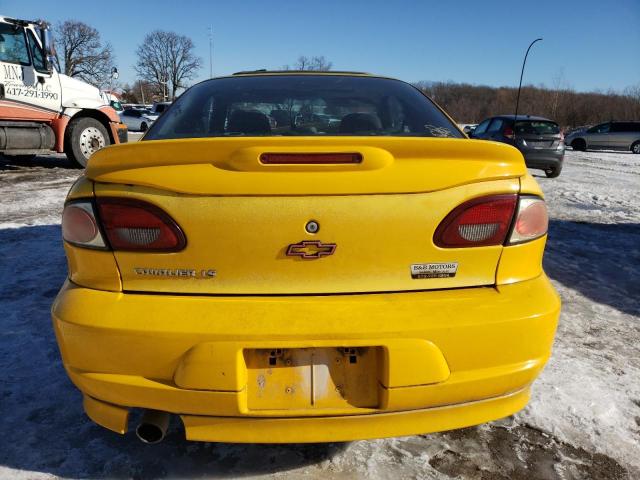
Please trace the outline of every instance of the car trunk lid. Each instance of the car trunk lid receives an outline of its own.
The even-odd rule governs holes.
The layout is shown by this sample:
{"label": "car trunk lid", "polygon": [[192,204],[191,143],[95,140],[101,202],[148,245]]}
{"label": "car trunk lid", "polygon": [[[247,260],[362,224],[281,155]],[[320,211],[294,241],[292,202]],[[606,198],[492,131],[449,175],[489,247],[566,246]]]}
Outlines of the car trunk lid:
{"label": "car trunk lid", "polygon": [[[462,287],[495,284],[495,271],[503,247],[445,248],[435,246],[433,238],[437,226],[453,209],[470,199],[493,194],[518,193],[520,176],[527,173],[520,154],[510,146],[466,140],[351,138],[326,139],[272,138],[159,141],[102,150],[91,159],[86,174],[95,181],[95,194],[99,197],[115,197],[142,200],[161,208],[177,222],[187,238],[184,250],[172,253],[116,251],[124,290],[195,294],[319,294],[399,291]],[[265,163],[264,154],[339,154],[340,163]],[[314,234],[306,225],[314,221],[319,227]],[[350,155],[360,161],[343,162]]]}

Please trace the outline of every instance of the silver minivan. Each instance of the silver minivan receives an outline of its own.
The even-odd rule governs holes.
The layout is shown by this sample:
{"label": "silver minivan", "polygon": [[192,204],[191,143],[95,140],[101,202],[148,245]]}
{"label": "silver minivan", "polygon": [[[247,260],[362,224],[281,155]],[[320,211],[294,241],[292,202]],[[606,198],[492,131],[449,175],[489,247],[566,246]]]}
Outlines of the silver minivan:
{"label": "silver minivan", "polygon": [[565,143],[570,146],[575,150],[583,151],[589,149],[607,149],[631,151],[636,154],[640,154],[640,122],[606,122],[584,130],[573,132],[565,138]]}

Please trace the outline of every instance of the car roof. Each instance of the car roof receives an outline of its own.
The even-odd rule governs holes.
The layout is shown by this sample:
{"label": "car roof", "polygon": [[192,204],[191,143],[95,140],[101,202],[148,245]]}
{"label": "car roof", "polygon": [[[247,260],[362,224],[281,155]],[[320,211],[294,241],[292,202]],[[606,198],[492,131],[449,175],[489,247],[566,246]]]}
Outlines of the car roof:
{"label": "car roof", "polygon": [[[543,121],[547,121],[556,123],[555,121],[544,117],[528,115],[520,115],[520,113],[517,117],[517,120],[526,120]],[[503,119],[514,120],[515,119],[515,115],[497,115],[490,118],[499,118]]]}
{"label": "car roof", "polygon": [[327,71],[305,70],[272,70],[261,69],[257,70],[250,70],[237,72],[230,75],[224,75],[219,77],[215,77],[203,80],[198,83],[205,83],[213,80],[249,77],[289,76],[323,76],[327,77],[334,76],[345,76],[365,78],[374,78],[391,80],[406,83],[405,81],[395,78],[382,75],[378,75],[364,72],[350,71],[343,71],[333,70]]}
{"label": "car roof", "polygon": [[377,76],[366,72],[348,71],[341,71],[329,70],[325,71],[311,70],[274,70],[258,69],[254,70],[242,71],[233,73],[232,76],[259,75],[335,75],[358,76]]}

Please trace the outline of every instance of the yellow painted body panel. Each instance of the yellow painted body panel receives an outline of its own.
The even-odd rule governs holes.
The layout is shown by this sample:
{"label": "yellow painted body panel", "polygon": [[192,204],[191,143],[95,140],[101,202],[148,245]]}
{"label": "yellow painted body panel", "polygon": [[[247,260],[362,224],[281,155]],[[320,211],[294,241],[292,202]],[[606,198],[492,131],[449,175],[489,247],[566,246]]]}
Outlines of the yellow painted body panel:
{"label": "yellow painted body panel", "polygon": [[[122,291],[122,285],[120,275],[113,252],[82,248],[79,248],[64,242],[64,247],[68,265],[69,277],[75,284],[91,288],[110,291]],[[67,196],[67,201],[81,199],[91,199],[94,195],[94,183],[82,174],[72,186]]]}
{"label": "yellow painted body panel", "polygon": [[186,438],[190,440],[243,443],[309,443],[356,440],[431,433],[466,427],[512,415],[524,407],[529,399],[530,392],[527,388],[514,393],[491,399],[463,404],[428,409],[370,415],[311,418],[264,419],[216,417],[181,415],[185,430]]}
{"label": "yellow painted body panel", "polygon": [[[294,423],[268,424],[290,441],[326,441],[424,432],[476,423],[502,416],[496,408],[492,417],[489,407],[477,410],[464,404],[478,400],[501,397],[529,387],[549,356],[558,317],[559,300],[546,277],[540,276],[532,280],[494,288],[489,287],[407,293],[314,296],[228,297],[152,295],[105,292],[78,287],[68,282],[53,306],[54,325],[66,368],[73,382],[89,397],[121,407],[145,407],[198,417],[199,426],[220,424],[219,417],[254,418],[294,418],[360,414],[364,419],[356,424],[347,422],[310,437],[292,430]],[[376,357],[377,406],[361,407],[329,401],[321,408],[298,408],[252,409],[251,376],[248,372],[246,350],[258,349],[342,348],[375,347],[385,353]],[[388,412],[433,409],[416,415],[424,420],[401,427],[378,416]],[[230,440],[241,424],[251,429],[257,424],[226,422],[228,435],[210,433],[210,440]],[[461,425],[438,406],[460,404]],[[240,433],[234,441],[256,441],[254,436]],[[516,407],[510,403],[508,415],[525,404],[524,396]],[[319,418],[317,427],[340,424]],[[190,434],[187,426],[188,437],[202,439],[206,433]]]}
{"label": "yellow painted body panel", "polygon": [[[541,265],[546,237],[521,245],[442,249],[432,242],[436,227],[453,208],[472,198],[493,194],[541,194],[517,150],[505,145],[460,139],[367,137],[233,138],[144,142],[103,149],[91,158],[86,175],[71,190],[69,199],[115,196],[145,200],[168,212],[186,233],[187,245],[184,251],[164,254],[96,251],[65,245],[71,274],[52,307],[53,323],[65,367],[72,381],[83,392],[85,411],[96,422],[120,434],[126,430],[129,408],[147,408],[181,415],[188,439],[242,442],[302,442],[335,441],[424,433],[472,425],[512,414],[527,403],[530,386],[549,358],[561,304]],[[262,165],[260,154],[296,152],[361,152],[364,161],[350,165]],[[309,261],[284,256],[289,244],[311,239],[337,244],[334,255]],[[458,262],[455,278],[412,279],[412,263]],[[215,269],[215,278],[154,278],[137,273],[139,269]],[[315,235],[304,231],[308,220],[318,221],[321,230]]]}
{"label": "yellow painted body panel", "polygon": [[[271,197],[231,197],[180,195],[147,188],[105,184],[95,184],[96,195],[143,199],[160,207],[176,220],[187,236],[187,246],[183,251],[169,254],[147,254],[136,252],[115,252],[120,271],[124,290],[208,294],[273,294],[334,293],[436,289],[494,284],[497,266],[503,247],[499,245],[473,248],[444,249],[434,246],[433,238],[436,228],[453,207],[475,197],[497,193],[518,193],[518,179],[481,182],[425,194],[383,195]],[[288,245],[303,240],[317,240],[336,244],[336,252],[330,256],[309,261],[285,255]],[[457,261],[459,269],[453,278],[414,279],[411,275],[411,264]],[[154,269],[215,269],[215,278],[139,275],[139,268]],[[320,231],[313,235],[305,232],[305,223],[315,219],[320,225]]]}
{"label": "yellow painted body panel", "polygon": [[87,178],[85,174],[81,174],[78,178],[74,183],[70,189],[67,195],[67,200],[71,200],[79,198],[85,198],[93,196],[93,184],[94,182]]}
{"label": "yellow painted body panel", "polygon": [[521,188],[521,194],[525,194],[534,195],[544,198],[544,194],[540,187],[531,174],[527,173],[520,178]]}
{"label": "yellow painted body panel", "polygon": [[[408,411],[362,415],[287,418],[223,417],[181,415],[187,440],[199,441],[245,443],[311,443],[335,441],[349,441],[363,439],[410,435],[418,433],[424,434],[466,427],[508,416],[523,408],[526,404],[530,395],[529,387],[500,397],[456,405]],[[103,404],[108,408],[102,409],[101,413],[111,413],[112,417],[96,417],[94,413],[97,405],[104,403],[85,396],[85,407],[90,418],[107,428],[120,433],[123,428],[126,432],[126,417],[121,409],[113,409],[111,405]]]}
{"label": "yellow painted body panel", "polygon": [[[219,137],[217,138],[144,141],[104,148],[91,157],[86,170],[87,177],[98,182],[148,186],[163,190],[196,195],[277,195],[353,195],[377,193],[390,193],[429,192],[475,182],[518,177],[527,174],[521,152],[506,144],[463,139],[399,137]],[[314,152],[339,153],[361,153],[364,161],[359,164],[321,165],[263,165],[259,159],[260,153]]]}
{"label": "yellow painted body panel", "polygon": [[79,285],[102,290],[113,291],[122,291],[122,286],[119,271],[115,261],[113,252],[78,248],[71,245],[65,242],[64,247],[68,263],[69,277],[73,282]]}
{"label": "yellow painted body panel", "polygon": [[547,237],[546,235],[531,242],[509,246],[504,248],[500,259],[495,282],[499,285],[513,283],[537,277],[542,273],[542,260]]}
{"label": "yellow painted body panel", "polygon": [[86,413],[94,422],[117,433],[123,434],[127,432],[128,428],[129,409],[99,401],[84,394],[83,399],[83,406]]}

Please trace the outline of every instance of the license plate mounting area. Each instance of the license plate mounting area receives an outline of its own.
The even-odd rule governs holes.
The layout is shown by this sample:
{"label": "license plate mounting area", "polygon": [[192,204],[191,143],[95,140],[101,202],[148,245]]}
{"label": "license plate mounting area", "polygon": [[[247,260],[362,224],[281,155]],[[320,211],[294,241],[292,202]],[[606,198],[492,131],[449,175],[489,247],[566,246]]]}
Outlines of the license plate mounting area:
{"label": "license plate mounting area", "polygon": [[247,406],[249,410],[307,410],[377,408],[379,404],[379,394],[378,369],[380,365],[380,347],[323,347],[321,348],[290,348],[250,349],[244,350],[244,357],[247,369]]}

